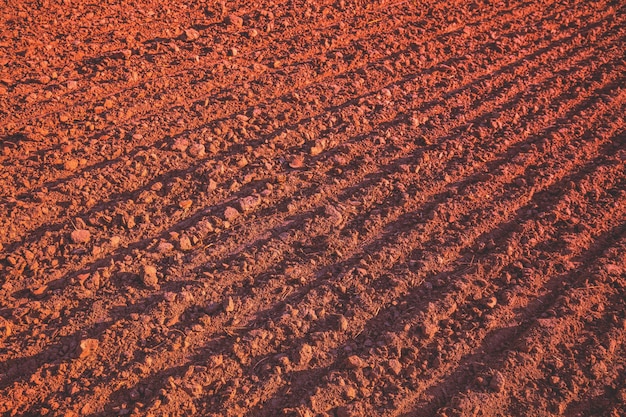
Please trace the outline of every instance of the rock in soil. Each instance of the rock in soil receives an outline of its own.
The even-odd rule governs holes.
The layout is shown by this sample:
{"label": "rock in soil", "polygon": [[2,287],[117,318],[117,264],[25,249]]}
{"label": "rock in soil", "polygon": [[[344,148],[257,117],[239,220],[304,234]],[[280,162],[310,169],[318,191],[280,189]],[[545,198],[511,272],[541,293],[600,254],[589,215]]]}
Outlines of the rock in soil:
{"label": "rock in soil", "polygon": [[157,275],[157,270],[154,266],[150,265],[144,265],[142,272],[142,281],[145,286],[149,288],[159,288],[159,283]]}
{"label": "rock in soil", "polygon": [[86,243],[90,241],[91,237],[91,235],[89,231],[84,229],[79,229],[71,232],[71,238],[72,242],[77,244]]}

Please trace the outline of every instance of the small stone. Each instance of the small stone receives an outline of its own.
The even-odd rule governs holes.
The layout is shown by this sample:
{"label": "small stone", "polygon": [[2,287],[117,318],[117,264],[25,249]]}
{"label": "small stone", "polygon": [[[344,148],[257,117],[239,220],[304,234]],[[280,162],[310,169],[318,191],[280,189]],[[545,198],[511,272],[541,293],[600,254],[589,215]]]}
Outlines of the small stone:
{"label": "small stone", "polygon": [[244,156],[237,161],[237,166],[240,168],[242,168],[248,165],[248,161],[246,157]]}
{"label": "small stone", "polygon": [[238,49],[234,47],[231,47],[228,52],[229,56],[233,56],[233,57],[238,55]]}
{"label": "small stone", "polygon": [[491,389],[497,392],[502,392],[504,389],[505,383],[505,379],[503,375],[498,371],[496,371],[491,380],[490,385],[489,385]]}
{"label": "small stone", "polygon": [[217,182],[212,179],[210,179],[207,186],[207,190],[208,192],[212,192],[216,190],[218,186]]}
{"label": "small stone", "polygon": [[183,37],[185,41],[192,41],[197,40],[200,36],[199,32],[194,29],[190,28],[191,29],[187,29],[184,31],[184,35]]}
{"label": "small stone", "polygon": [[324,151],[324,146],[320,143],[316,143],[315,145],[311,147],[310,152],[311,156],[316,156],[320,154]]}
{"label": "small stone", "polygon": [[192,157],[197,158],[203,157],[206,153],[205,146],[202,144],[198,143],[194,143],[189,146],[188,150],[188,154]]}
{"label": "small stone", "polygon": [[189,146],[189,140],[185,138],[179,138],[174,141],[174,142],[171,147],[172,150],[181,152],[185,152]]}
{"label": "small stone", "polygon": [[87,230],[81,229],[80,229],[72,231],[70,238],[71,237],[72,242],[78,244],[83,243],[87,243],[90,239],[90,232]]}
{"label": "small stone", "polygon": [[396,359],[390,359],[388,363],[389,368],[393,374],[397,376],[400,375],[400,374],[402,370],[402,366],[400,362]]}
{"label": "small stone", "polygon": [[304,157],[301,155],[295,155],[290,159],[289,166],[294,169],[299,169],[304,167]]}
{"label": "small stone", "polygon": [[339,226],[342,222],[343,220],[343,216],[339,210],[335,207],[332,205],[327,205],[325,208],[325,212],[329,217],[332,221],[335,226]]}
{"label": "small stone", "polygon": [[125,50],[120,51],[119,56],[122,58],[127,60],[131,58],[132,54],[132,50],[128,49],[123,49]]}
{"label": "small stone", "polygon": [[168,242],[163,241],[157,246],[156,251],[160,253],[164,253],[172,251],[174,249],[174,245]]}
{"label": "small stone", "polygon": [[496,297],[490,297],[485,300],[485,304],[488,308],[492,309],[496,307],[497,303],[497,301]]}
{"label": "small stone", "polygon": [[251,38],[256,38],[259,34],[258,30],[254,29],[250,29],[248,32],[248,37]]}
{"label": "small stone", "polygon": [[438,326],[430,321],[425,321],[427,322],[422,323],[420,327],[420,329],[422,333],[426,338],[430,338],[435,335],[435,334],[438,330]]}
{"label": "small stone", "polygon": [[111,247],[116,248],[119,246],[121,239],[119,236],[114,236],[110,238],[109,242],[111,246]]}
{"label": "small stone", "polygon": [[153,288],[159,288],[158,282],[157,271],[155,267],[150,265],[143,266],[142,277],[142,281],[146,287]]}
{"label": "small stone", "polygon": [[365,363],[364,362],[359,356],[355,355],[352,355],[347,358],[346,362],[346,366],[351,369],[359,369],[365,367]]}
{"label": "small stone", "polygon": [[224,305],[224,311],[227,312],[233,312],[235,309],[235,305],[234,301],[232,297],[228,297],[224,302],[223,307]]}
{"label": "small stone", "polygon": [[73,171],[77,169],[79,165],[79,161],[76,159],[72,159],[65,162],[63,166],[65,170],[69,171]]}
{"label": "small stone", "polygon": [[179,246],[181,250],[186,251],[191,250],[193,247],[189,237],[185,236],[182,236],[179,240]]}
{"label": "small stone", "polygon": [[347,331],[349,326],[348,320],[342,315],[339,317],[338,324],[339,330],[343,332]]}
{"label": "small stone", "polygon": [[46,293],[48,289],[48,286],[46,285],[42,285],[44,286],[41,286],[31,289],[31,294],[36,298],[42,298]]}
{"label": "small stone", "polygon": [[346,389],[345,394],[346,392],[346,397],[351,400],[357,397],[357,393],[356,389],[352,386],[347,386]]}
{"label": "small stone", "polygon": [[259,197],[255,196],[249,196],[243,198],[239,200],[239,204],[242,211],[243,213],[248,212],[253,210],[260,204],[261,200]]}
{"label": "small stone", "polygon": [[179,202],[179,207],[184,210],[187,210],[192,207],[193,201],[189,199],[185,200],[183,200]]}
{"label": "small stone", "polygon": [[233,26],[237,28],[241,28],[243,25],[243,19],[237,15],[235,14],[231,14],[227,16],[226,20],[228,24]]}
{"label": "small stone", "polygon": [[233,207],[230,207],[230,206],[225,209],[224,216],[227,221],[232,221],[239,217],[240,214],[238,210]]}
{"label": "small stone", "polygon": [[211,367],[214,368],[218,367],[222,365],[224,361],[223,360],[223,356],[221,355],[214,355],[213,357],[212,355],[209,361]]}
{"label": "small stone", "polygon": [[80,342],[79,349],[79,358],[83,359],[93,355],[99,347],[99,343],[97,339],[85,339]]}
{"label": "small stone", "polygon": [[12,327],[9,321],[4,318],[0,316],[0,340],[2,340],[7,337],[9,337],[12,333]]}

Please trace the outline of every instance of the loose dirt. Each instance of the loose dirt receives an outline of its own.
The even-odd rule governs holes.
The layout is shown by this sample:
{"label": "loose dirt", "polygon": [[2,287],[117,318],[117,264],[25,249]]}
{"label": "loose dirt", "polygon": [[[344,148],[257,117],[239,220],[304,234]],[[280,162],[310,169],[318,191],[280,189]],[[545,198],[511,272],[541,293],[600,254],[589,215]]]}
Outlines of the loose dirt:
{"label": "loose dirt", "polygon": [[169,2],[165,1],[10,1],[0,8],[0,414],[11,416],[335,416],[626,416],[626,5],[621,1],[290,0]]}

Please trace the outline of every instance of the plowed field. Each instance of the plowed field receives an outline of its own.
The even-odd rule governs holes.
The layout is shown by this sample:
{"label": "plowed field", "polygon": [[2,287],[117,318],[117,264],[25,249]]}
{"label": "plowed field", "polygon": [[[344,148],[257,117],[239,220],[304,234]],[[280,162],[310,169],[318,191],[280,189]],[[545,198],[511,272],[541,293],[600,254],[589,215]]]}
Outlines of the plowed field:
{"label": "plowed field", "polygon": [[301,0],[153,1],[4,0],[0,10],[0,414],[11,416],[328,416],[625,416],[626,408],[626,4],[622,1]]}

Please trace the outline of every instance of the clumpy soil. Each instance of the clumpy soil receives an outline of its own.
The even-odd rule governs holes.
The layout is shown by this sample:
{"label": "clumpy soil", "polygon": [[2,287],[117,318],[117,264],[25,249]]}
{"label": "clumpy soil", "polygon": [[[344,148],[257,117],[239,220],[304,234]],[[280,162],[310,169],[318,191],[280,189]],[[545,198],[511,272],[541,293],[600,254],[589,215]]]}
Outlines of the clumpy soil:
{"label": "clumpy soil", "polygon": [[8,416],[292,416],[296,417],[435,416],[626,416],[626,5],[620,1],[293,0],[225,1],[11,1],[0,7],[0,414]]}

